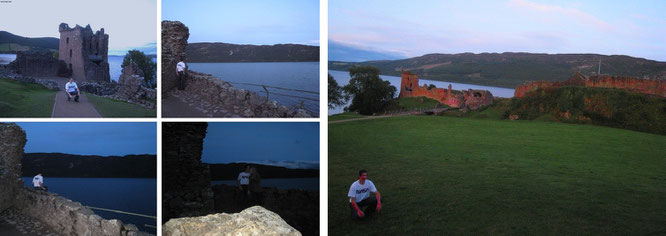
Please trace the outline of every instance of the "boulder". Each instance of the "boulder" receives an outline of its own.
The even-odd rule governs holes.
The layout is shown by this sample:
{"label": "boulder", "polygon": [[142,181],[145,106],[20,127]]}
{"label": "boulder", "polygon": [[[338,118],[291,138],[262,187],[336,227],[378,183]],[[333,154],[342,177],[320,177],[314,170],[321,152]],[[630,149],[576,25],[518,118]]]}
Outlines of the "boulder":
{"label": "boulder", "polygon": [[177,218],[169,220],[163,227],[163,235],[170,236],[201,235],[301,235],[301,233],[289,225],[278,215],[260,206],[255,206],[246,209],[239,213],[231,214],[221,213],[198,217],[193,217]]}

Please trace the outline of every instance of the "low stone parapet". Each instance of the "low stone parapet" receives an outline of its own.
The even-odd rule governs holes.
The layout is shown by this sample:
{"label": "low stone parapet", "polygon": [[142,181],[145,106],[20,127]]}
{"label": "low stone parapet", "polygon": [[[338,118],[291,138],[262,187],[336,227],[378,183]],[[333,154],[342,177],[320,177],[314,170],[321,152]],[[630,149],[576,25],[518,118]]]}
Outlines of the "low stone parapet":
{"label": "low stone parapet", "polygon": [[20,209],[22,213],[35,218],[43,222],[60,234],[65,235],[106,235],[110,236],[151,235],[138,230],[137,226],[130,224],[125,224],[121,221],[116,219],[107,220],[97,215],[89,208],[71,200],[65,198],[53,193],[23,188],[16,200],[17,209]]}
{"label": "low stone parapet", "polygon": [[243,117],[297,117],[308,118],[313,116],[309,112],[303,109],[293,109],[269,100],[265,97],[261,96],[254,92],[242,89],[235,88],[229,83],[209,74],[202,73],[193,71],[189,71],[186,77],[186,85],[185,92],[197,100],[194,100],[189,102],[203,112],[212,116],[216,113],[216,109],[233,109],[236,114]]}

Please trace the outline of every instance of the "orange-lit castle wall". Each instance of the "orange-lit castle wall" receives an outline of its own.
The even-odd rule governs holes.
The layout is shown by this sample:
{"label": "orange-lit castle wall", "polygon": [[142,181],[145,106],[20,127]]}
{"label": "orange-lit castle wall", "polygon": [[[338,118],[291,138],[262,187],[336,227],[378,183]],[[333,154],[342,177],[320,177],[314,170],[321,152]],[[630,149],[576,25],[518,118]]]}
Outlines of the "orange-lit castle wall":
{"label": "orange-lit castle wall", "polygon": [[458,108],[465,106],[472,110],[492,104],[493,96],[489,91],[483,90],[469,90],[460,92],[451,89],[451,85],[450,84],[446,90],[442,88],[428,88],[427,84],[419,86],[418,76],[404,70],[401,74],[401,85],[399,97],[401,98],[408,97],[421,97],[419,96],[430,98],[438,101],[441,103],[451,107]]}
{"label": "orange-lit castle wall", "polygon": [[662,80],[655,80],[641,79],[629,77],[611,76],[594,76],[586,77],[578,73],[577,73],[567,81],[561,82],[539,81],[526,83],[522,85],[517,86],[513,95],[517,98],[525,97],[528,93],[541,88],[546,90],[563,86],[580,86],[602,88],[607,88],[622,89],[637,93],[666,97],[666,81]]}

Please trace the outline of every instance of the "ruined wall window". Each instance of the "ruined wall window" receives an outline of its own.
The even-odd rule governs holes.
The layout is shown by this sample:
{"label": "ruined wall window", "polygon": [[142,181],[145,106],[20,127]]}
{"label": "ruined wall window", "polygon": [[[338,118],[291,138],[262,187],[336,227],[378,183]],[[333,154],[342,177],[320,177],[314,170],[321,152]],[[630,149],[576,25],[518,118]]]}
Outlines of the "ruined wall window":
{"label": "ruined wall window", "polygon": [[70,43],[69,42],[69,37],[67,37],[66,40],[66,44]]}
{"label": "ruined wall window", "polygon": [[73,64],[69,63],[69,68],[70,72],[72,69],[72,65]]}
{"label": "ruined wall window", "polygon": [[70,59],[72,56],[72,49],[70,49],[69,54]]}

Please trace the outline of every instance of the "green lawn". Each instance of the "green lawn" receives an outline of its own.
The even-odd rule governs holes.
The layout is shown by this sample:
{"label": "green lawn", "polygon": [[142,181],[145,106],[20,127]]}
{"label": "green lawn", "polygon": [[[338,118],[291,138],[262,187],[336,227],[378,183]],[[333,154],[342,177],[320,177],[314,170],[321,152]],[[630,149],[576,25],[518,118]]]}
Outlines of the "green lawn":
{"label": "green lawn", "polygon": [[107,98],[87,93],[90,102],[94,105],[96,109],[103,117],[110,118],[117,118],[140,117],[156,117],[156,110],[148,109],[143,107],[139,105],[129,103],[122,101]]}
{"label": "green lawn", "polygon": [[15,81],[3,78],[0,78],[0,117],[50,117],[52,112],[55,95],[56,92],[50,90],[39,84],[25,83]]}
{"label": "green lawn", "polygon": [[[666,234],[666,136],[598,126],[535,121],[517,121],[430,116],[407,116],[382,119],[363,120],[329,125],[329,171],[328,222],[330,235],[367,235],[518,234],[544,235],[585,234]],[[370,177],[386,200],[381,214],[359,222],[350,220],[347,194],[350,184],[356,180],[358,169],[368,169]]]}

